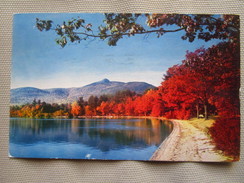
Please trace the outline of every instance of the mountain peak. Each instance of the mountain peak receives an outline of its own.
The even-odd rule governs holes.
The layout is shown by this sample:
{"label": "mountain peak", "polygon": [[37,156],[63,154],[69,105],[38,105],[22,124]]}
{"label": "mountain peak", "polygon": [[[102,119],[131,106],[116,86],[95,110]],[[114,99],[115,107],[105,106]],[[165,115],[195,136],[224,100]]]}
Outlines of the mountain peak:
{"label": "mountain peak", "polygon": [[98,82],[99,83],[109,83],[111,81],[106,78],[104,78],[104,79]]}
{"label": "mountain peak", "polygon": [[88,100],[91,95],[96,96],[100,96],[104,94],[114,94],[118,91],[128,90],[133,91],[139,94],[143,94],[144,91],[148,89],[155,88],[155,87],[147,83],[143,82],[127,82],[129,83],[115,81],[111,81],[106,78],[102,80],[82,87],[74,88],[54,88],[50,89],[26,88],[19,88],[11,90],[11,104],[19,105],[22,104],[31,103],[34,99],[44,101],[48,103],[63,103],[72,102],[76,100],[80,97],[84,97],[84,100]]}

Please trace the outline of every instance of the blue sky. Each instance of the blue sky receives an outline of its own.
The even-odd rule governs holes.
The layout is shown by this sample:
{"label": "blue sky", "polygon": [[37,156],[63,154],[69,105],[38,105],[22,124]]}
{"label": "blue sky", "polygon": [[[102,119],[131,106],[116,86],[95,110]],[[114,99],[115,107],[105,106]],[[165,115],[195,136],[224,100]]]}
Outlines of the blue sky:
{"label": "blue sky", "polygon": [[[43,19],[50,19],[58,24],[62,24],[63,20],[67,20],[79,17],[85,19],[87,23],[92,23],[94,29],[103,23],[104,14],[18,14],[14,16],[13,31],[12,79],[11,88],[25,87],[50,88],[56,88],[79,87],[107,78],[112,81],[120,81],[124,82],[137,81],[143,81],[154,85],[159,86],[162,81],[163,75],[169,67],[180,63],[185,58],[186,50],[193,51],[202,46],[206,48],[218,42],[218,40],[206,42],[201,40],[197,40],[192,43],[181,40],[183,32],[173,33],[168,33],[159,38],[154,34],[146,35],[137,35],[129,38],[125,37],[118,42],[117,46],[108,46],[106,41],[96,39],[92,39],[76,44],[69,43],[66,47],[62,48],[53,41],[58,37],[53,31],[42,32],[38,31],[35,25],[36,18]],[[139,21],[144,24],[145,19],[141,18]]]}

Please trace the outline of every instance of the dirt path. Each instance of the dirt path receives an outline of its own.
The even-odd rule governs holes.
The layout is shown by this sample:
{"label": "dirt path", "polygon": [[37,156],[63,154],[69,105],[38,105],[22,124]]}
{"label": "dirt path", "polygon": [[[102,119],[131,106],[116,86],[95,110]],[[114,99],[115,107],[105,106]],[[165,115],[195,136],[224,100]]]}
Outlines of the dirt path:
{"label": "dirt path", "polygon": [[172,132],[168,138],[164,141],[153,155],[150,160],[159,161],[205,161],[212,162],[227,161],[227,158],[219,153],[214,149],[215,147],[211,142],[211,140],[205,132],[191,124],[186,121],[173,120],[174,128]]}

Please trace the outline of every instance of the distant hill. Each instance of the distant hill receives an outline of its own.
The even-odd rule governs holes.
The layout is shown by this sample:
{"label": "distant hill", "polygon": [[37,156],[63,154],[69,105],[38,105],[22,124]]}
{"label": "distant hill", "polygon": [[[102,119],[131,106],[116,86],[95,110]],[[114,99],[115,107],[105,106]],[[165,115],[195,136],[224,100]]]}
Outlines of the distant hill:
{"label": "distant hill", "polygon": [[13,89],[11,89],[11,104],[20,104],[31,103],[34,99],[44,101],[50,103],[61,103],[72,102],[76,100],[80,97],[82,97],[86,100],[92,95],[99,96],[103,94],[113,94],[121,90],[126,90],[128,89],[135,92],[139,94],[142,94],[145,90],[155,88],[154,86],[144,82],[128,82],[128,83],[113,81],[109,81],[108,79],[104,79],[102,80],[82,87],[74,88],[62,88],[44,89],[40,89],[32,87],[25,87]]}

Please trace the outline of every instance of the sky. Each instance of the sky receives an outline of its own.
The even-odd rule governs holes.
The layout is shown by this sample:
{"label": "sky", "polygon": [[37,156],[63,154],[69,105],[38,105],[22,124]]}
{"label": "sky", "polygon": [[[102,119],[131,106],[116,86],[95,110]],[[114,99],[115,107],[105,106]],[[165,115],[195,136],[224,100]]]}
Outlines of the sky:
{"label": "sky", "polygon": [[[63,14],[54,13],[52,14],[17,14],[14,16],[13,29],[13,44],[12,63],[11,88],[26,87],[34,87],[42,89],[53,88],[59,88],[80,87],[106,78],[112,81],[119,81],[124,82],[139,81],[146,82],[158,87],[163,80],[163,76],[168,68],[176,64],[180,64],[184,59],[187,50],[192,51],[203,46],[207,48],[214,44],[218,43],[218,40],[206,42],[202,40],[196,40],[192,43],[180,39],[184,32],[168,33],[158,39],[156,34],[144,35],[138,35],[129,37],[125,37],[118,42],[116,46],[108,46],[106,40],[92,39],[78,43],[68,43],[63,49],[55,43],[55,39],[58,38],[54,31],[46,31],[40,32],[35,26],[36,18],[47,20],[52,20],[56,24],[62,24],[63,20],[68,20],[79,17],[86,20],[86,23],[92,23],[94,31],[98,26],[103,24],[104,14]],[[139,23],[146,23],[143,17],[139,19]]]}

